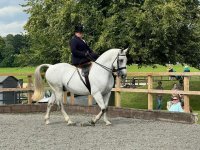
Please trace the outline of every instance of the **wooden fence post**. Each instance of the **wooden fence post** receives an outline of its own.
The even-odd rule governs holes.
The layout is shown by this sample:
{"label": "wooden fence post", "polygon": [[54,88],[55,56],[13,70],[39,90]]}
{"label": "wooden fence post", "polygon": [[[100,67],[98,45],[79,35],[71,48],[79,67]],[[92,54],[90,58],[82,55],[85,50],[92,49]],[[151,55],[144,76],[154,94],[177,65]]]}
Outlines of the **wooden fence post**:
{"label": "wooden fence post", "polygon": [[[117,107],[121,107],[121,102],[120,91],[115,91],[115,106]],[[118,88],[119,90],[120,86],[120,79],[117,75],[116,78],[116,88]]]}
{"label": "wooden fence post", "polygon": [[92,95],[88,95],[88,106],[92,106],[93,99]]}
{"label": "wooden fence post", "polygon": [[63,94],[63,104],[67,104],[67,91],[64,91]]}
{"label": "wooden fence post", "polygon": [[[148,110],[153,110],[153,94],[149,93],[148,94]],[[153,86],[153,81],[152,83],[153,80],[151,75],[148,75],[148,90],[151,90]]]}
{"label": "wooden fence post", "polygon": [[[184,111],[189,113],[190,111],[189,98],[189,96],[184,94]],[[184,76],[184,91],[189,91],[189,76]]]}
{"label": "wooden fence post", "polygon": [[33,94],[31,90],[32,84],[32,76],[30,75],[28,75],[28,83],[27,87],[29,88],[28,95],[28,104],[32,104],[32,94]]}
{"label": "wooden fence post", "polygon": [[73,105],[74,105],[74,94],[70,92],[70,104]]}

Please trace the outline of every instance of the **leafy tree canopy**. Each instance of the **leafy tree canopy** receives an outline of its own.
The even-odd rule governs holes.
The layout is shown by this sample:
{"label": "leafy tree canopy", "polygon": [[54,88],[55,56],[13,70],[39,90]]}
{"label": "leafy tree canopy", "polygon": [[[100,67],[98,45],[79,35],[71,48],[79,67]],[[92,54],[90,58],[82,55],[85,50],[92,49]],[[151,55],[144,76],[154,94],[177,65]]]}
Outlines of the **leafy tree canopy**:
{"label": "leafy tree canopy", "polygon": [[25,27],[30,38],[30,43],[29,56],[21,54],[21,58],[26,57],[30,58],[26,60],[27,64],[53,63],[64,62],[70,62],[71,56],[69,46],[69,41],[73,33],[74,25],[82,23],[85,27],[85,38],[93,49],[100,54],[105,51],[111,48],[129,48],[128,63],[149,64],[147,65],[158,64],[174,63],[178,62],[183,63],[187,63],[195,67],[200,67],[199,63],[200,57],[200,23],[199,19],[200,15],[199,10],[199,0],[97,0],[27,0],[27,4],[23,6],[30,17]]}

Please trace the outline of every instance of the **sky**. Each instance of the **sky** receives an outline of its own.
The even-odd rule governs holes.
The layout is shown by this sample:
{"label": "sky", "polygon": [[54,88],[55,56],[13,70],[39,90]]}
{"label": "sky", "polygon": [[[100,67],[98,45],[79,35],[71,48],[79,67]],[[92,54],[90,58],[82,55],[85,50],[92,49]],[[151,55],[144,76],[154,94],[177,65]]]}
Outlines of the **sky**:
{"label": "sky", "polygon": [[5,36],[8,34],[14,34],[12,35],[24,33],[25,32],[23,28],[28,19],[28,15],[24,12],[23,11],[24,8],[21,7],[20,4],[24,4],[25,2],[25,0],[0,0],[0,36],[4,37]]}

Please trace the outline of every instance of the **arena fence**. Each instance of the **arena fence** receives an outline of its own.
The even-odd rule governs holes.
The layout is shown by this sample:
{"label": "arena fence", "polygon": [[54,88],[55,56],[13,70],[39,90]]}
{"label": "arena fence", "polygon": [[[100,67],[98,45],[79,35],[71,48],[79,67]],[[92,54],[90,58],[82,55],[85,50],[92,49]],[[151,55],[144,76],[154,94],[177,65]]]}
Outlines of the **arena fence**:
{"label": "arena fence", "polygon": [[[139,73],[135,73],[131,72],[133,73],[128,73],[127,76],[136,77],[146,77],[147,79],[147,84],[148,88],[146,89],[140,89],[134,88],[136,89],[128,88],[122,88],[121,85],[121,81],[119,77],[116,77],[115,83],[115,87],[111,90],[116,93],[115,94],[115,107],[121,107],[121,98],[120,93],[123,92],[143,93],[147,93],[148,95],[148,110],[153,110],[153,94],[159,94],[157,93],[164,94],[173,94],[175,93],[184,95],[184,108],[185,112],[189,112],[189,106],[190,108],[189,99],[189,95],[200,95],[200,91],[190,91],[189,88],[190,77],[196,76],[200,76],[200,72],[186,72],[182,73],[178,72],[151,72]],[[158,76],[162,77],[171,76],[182,76],[184,81],[183,87],[184,86],[183,90],[176,91],[174,90],[159,90],[153,89],[153,77],[157,77]],[[26,87],[18,88],[0,88],[0,92],[17,91],[22,91],[27,92],[28,105],[32,103],[32,99],[31,99],[33,92],[34,88],[33,85],[33,74],[27,73],[16,73],[12,74],[0,73],[0,76],[26,76],[27,78],[27,83],[28,83]],[[74,95],[72,92],[70,95],[70,104],[73,105],[74,103]],[[93,100],[92,96],[88,96],[88,106],[92,106],[92,100]],[[64,92],[63,101],[65,105],[67,103],[66,99],[68,93]]]}

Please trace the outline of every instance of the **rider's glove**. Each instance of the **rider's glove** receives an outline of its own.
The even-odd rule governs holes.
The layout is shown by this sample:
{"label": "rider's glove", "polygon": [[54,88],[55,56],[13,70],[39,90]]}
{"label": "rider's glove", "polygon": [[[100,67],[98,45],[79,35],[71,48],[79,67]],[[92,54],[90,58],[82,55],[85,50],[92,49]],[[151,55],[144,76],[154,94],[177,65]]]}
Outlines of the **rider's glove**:
{"label": "rider's glove", "polygon": [[88,57],[89,55],[89,51],[86,51],[85,56]]}

